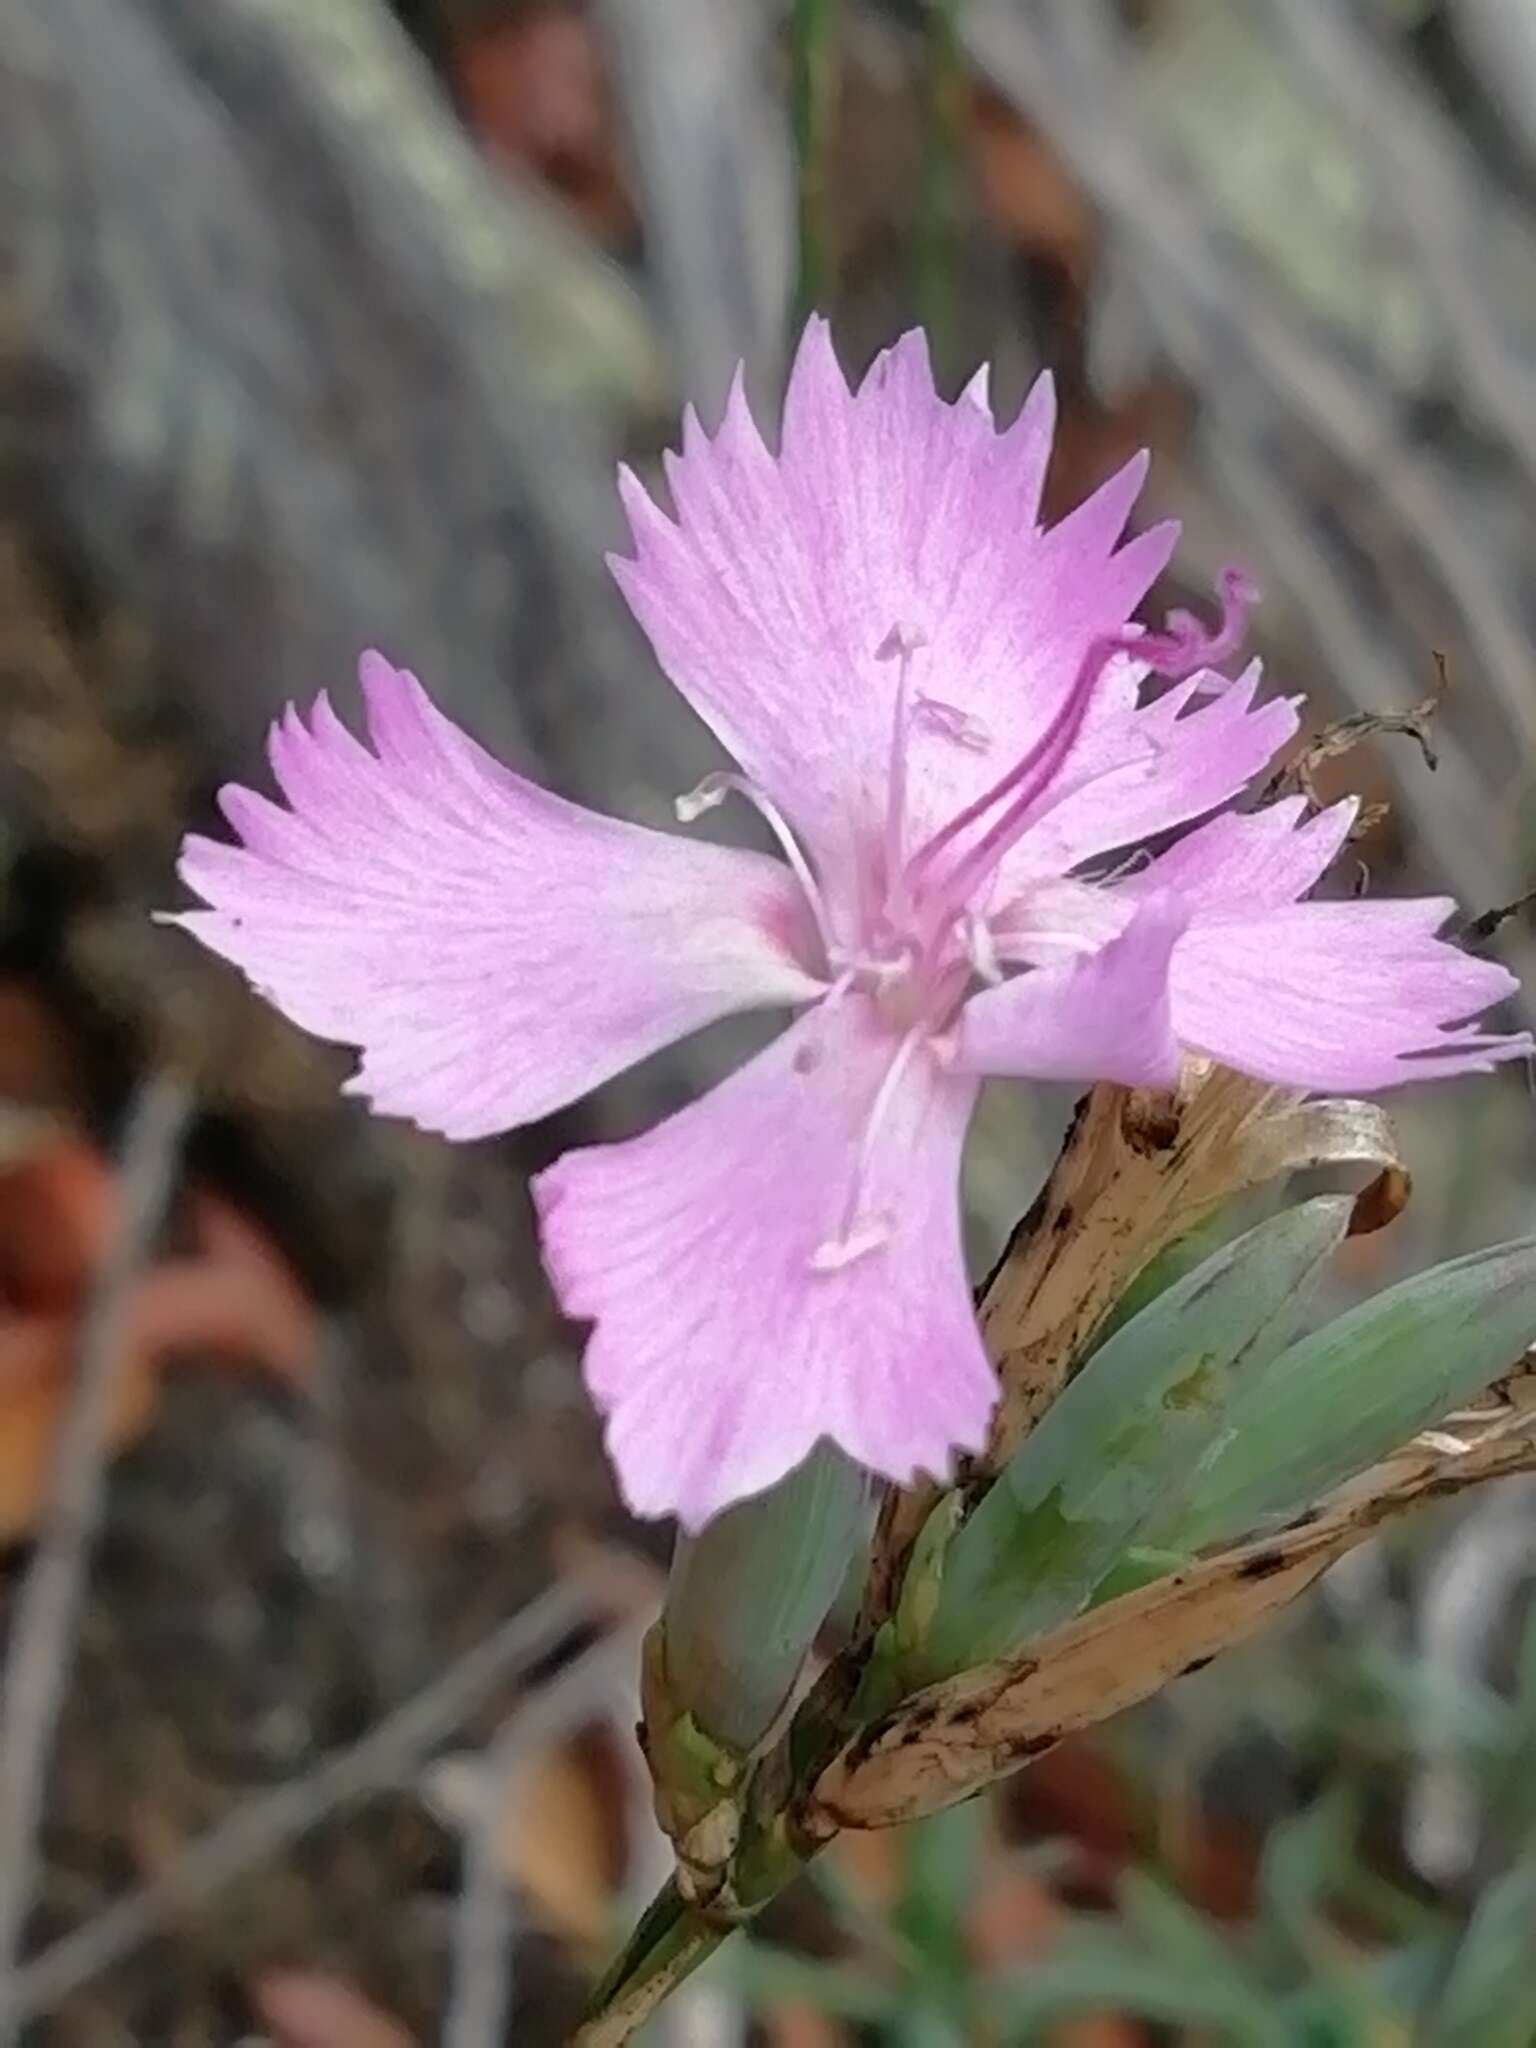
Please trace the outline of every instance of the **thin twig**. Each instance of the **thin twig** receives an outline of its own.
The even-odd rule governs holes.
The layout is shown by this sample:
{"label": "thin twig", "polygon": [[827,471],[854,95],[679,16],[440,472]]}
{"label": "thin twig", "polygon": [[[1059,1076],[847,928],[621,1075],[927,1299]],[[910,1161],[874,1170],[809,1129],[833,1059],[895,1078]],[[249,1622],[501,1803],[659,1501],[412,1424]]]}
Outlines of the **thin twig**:
{"label": "thin twig", "polygon": [[164,1074],[146,1083],[135,1101],[124,1136],[118,1179],[122,1209],[115,1237],[95,1283],[81,1328],[72,1390],[58,1435],[36,1556],[18,1592],[11,1640],[0,1690],[0,2044],[16,2042],[21,2023],[16,1962],[34,1886],[42,1801],[87,1572],[102,1508],[114,1381],[121,1361],[124,1321],[130,1297],[170,1202],[191,1098],[184,1081]]}
{"label": "thin twig", "polygon": [[453,1933],[452,1984],[443,2034],[444,2048],[478,2048],[503,2038],[512,1995],[512,1951],[517,1917],[503,1852],[507,1805],[515,1774],[537,1750],[611,1706],[622,1674],[638,1669],[640,1644],[651,1616],[641,1625],[615,1630],[583,1651],[505,1723],[476,1770],[475,1810],[465,1830],[464,1869]]}
{"label": "thin twig", "polygon": [[[1407,737],[1414,741],[1428,770],[1437,771],[1440,759],[1429,729],[1443,702],[1447,672],[1442,657],[1435,656],[1441,677],[1436,689],[1405,711],[1392,713],[1356,712],[1327,726],[1265,784],[1261,801],[1268,803],[1299,790],[1317,812],[1325,808],[1328,800],[1316,786],[1316,770],[1328,761],[1343,757],[1377,737]],[[1358,838],[1378,823],[1383,806],[1364,806],[1352,829],[1351,838]]]}
{"label": "thin twig", "polygon": [[509,1722],[485,1756],[477,1773],[477,1810],[465,1829],[461,1884],[452,1935],[452,1981],[443,2030],[443,2048],[477,2048],[504,2038],[513,1995],[513,1950],[517,1926],[517,1909],[502,1850],[502,1833],[516,1754],[521,1755],[522,1745],[514,1740],[515,1722]]}
{"label": "thin twig", "polygon": [[333,1756],[306,1775],[246,1801],[187,1850],[162,1877],[135,1890],[72,1933],[55,1942],[15,1975],[12,2008],[18,2022],[43,2014],[103,1970],[135,1951],[183,1908],[198,1903],[302,1836],[335,1808],[396,1784],[428,1748],[455,1729],[509,1678],[557,1648],[567,1636],[593,1619],[591,1601],[580,1588],[562,1584],[523,1609],[350,1747]]}
{"label": "thin twig", "polygon": [[1456,934],[1457,943],[1469,950],[1476,950],[1487,943],[1505,924],[1529,910],[1536,902],[1536,890],[1527,890],[1511,901],[1489,909],[1468,918]]}

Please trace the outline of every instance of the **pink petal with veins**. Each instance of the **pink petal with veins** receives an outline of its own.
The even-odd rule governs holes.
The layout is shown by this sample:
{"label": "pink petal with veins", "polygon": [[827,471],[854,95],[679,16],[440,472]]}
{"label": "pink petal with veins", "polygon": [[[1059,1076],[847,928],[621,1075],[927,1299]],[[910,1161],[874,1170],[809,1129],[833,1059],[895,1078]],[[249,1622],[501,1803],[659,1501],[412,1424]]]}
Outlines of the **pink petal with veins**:
{"label": "pink petal with veins", "polygon": [[1182,1041],[1248,1074],[1314,1091],[1368,1091],[1490,1067],[1531,1051],[1529,1034],[1488,1033],[1465,1022],[1516,992],[1516,979],[1499,965],[1469,955],[1435,934],[1455,909],[1449,898],[1301,904],[1246,916],[1236,913],[1197,920],[1174,951],[1171,1014]]}
{"label": "pink petal with veins", "polygon": [[173,918],[227,960],[303,1029],[363,1050],[351,1088],[382,1111],[461,1139],[506,1129],[549,1114],[660,1047],[731,1011],[804,1002],[823,991],[796,956],[806,928],[805,904],[786,868],[767,857],[648,831],[568,804],[500,765],[432,706],[415,678],[370,655],[362,665],[373,750],[349,734],[322,696],[307,723],[291,709],[270,736],[271,763],[289,808],[232,785],[220,801],[243,846],[189,836],[180,861],[181,878],[210,907]]}
{"label": "pink petal with veins", "polygon": [[1172,1087],[1179,1077],[1180,1050],[1170,1014],[1170,959],[1186,925],[1186,913],[1175,896],[1152,897],[1137,905],[1122,933],[1085,958],[1032,969],[970,998],[961,1015],[956,1068],[974,1073],[1072,1081],[1108,1080],[1134,1086]]}
{"label": "pink petal with veins", "polygon": [[[637,1139],[567,1154],[534,1182],[546,1260],[567,1313],[593,1323],[585,1367],[629,1505],[640,1514],[675,1512],[694,1530],[727,1504],[772,1485],[825,1436],[862,1464],[895,1481],[947,1470],[953,1451],[980,1446],[997,1389],[977,1331],[960,1238],[957,1172],[977,1085],[920,1054],[870,1141],[863,1133],[892,1058],[891,1038],[863,997],[808,1015],[710,1094]],[[855,1227],[888,1232],[869,1252],[828,1269],[818,1255],[844,1231],[856,1183]]]}
{"label": "pink petal with veins", "polygon": [[990,745],[959,744],[931,720],[912,734],[912,843],[989,785],[1044,727],[1095,639],[1120,628],[1170,555],[1175,529],[1163,526],[1115,551],[1146,465],[1139,457],[1049,534],[1035,524],[1054,415],[1049,384],[1038,384],[1015,422],[1000,433],[972,396],[949,405],[934,395],[924,337],[911,333],[877,361],[853,395],[837,363],[825,321],[811,320],[799,349],[786,396],[782,456],[772,456],[753,421],[739,380],[713,437],[688,416],[681,454],[666,465],[677,520],[660,511],[633,477],[623,483],[637,553],[611,566],[672,681],[800,831],[834,900],[853,901],[883,817],[897,685],[895,665],[877,654],[893,630],[915,637],[912,693],[950,708],[958,729],[988,736]]}

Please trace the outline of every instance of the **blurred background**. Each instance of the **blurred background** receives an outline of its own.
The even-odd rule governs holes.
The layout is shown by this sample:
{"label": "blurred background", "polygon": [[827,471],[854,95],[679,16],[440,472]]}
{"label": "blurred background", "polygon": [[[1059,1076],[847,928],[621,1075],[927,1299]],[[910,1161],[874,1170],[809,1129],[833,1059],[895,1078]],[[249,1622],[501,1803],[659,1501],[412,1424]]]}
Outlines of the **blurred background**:
{"label": "blurred background", "polygon": [[[1185,544],[1149,611],[1204,602],[1223,563],[1244,564],[1265,590],[1257,637],[1278,689],[1309,692],[1315,721],[1408,715],[1449,679],[1426,745],[1380,733],[1316,766],[1318,786],[1385,806],[1357,851],[1372,888],[1450,890],[1476,916],[1536,886],[1531,770],[1536,718],[1536,6],[1529,0],[77,0],[7,0],[0,12],[0,1514],[8,1654],[0,1767],[0,2040],[377,2048],[561,2041],[594,1963],[666,1868],[630,1737],[636,1645],[657,1598],[667,1533],[626,1524],[527,1228],[526,1173],[572,1140],[631,1129],[683,1099],[739,1051],[729,1032],[662,1058],[552,1128],[463,1148],[370,1120],[336,1093],[345,1057],[303,1040],[149,912],[176,902],[173,849],[230,775],[260,781],[263,728],[287,699],[348,686],[362,645],[407,661],[485,742],[570,794],[659,824],[713,759],[607,582],[616,461],[654,462],[687,395],[711,418],[738,357],[771,407],[800,311],[830,311],[849,371],[919,320],[951,392],[985,359],[1003,412],[1048,364],[1064,398],[1053,511],[1147,444],[1158,456],[1142,516],[1179,515]],[[1063,1746],[992,1804],[848,1846],[655,2024],[653,2045],[1435,2043],[1536,2043],[1536,1492],[1515,1483],[1350,1560],[1281,1628],[1110,1729]],[[1393,1229],[1352,1249],[1346,1289],[1533,1226],[1533,1105],[1526,1075],[1508,1071],[1399,1105],[1416,1198]],[[979,1257],[1029,1203],[1059,1139],[1065,1103],[1015,1095],[987,1113],[969,1189]],[[1517,909],[1492,944],[1529,965],[1531,920]]]}

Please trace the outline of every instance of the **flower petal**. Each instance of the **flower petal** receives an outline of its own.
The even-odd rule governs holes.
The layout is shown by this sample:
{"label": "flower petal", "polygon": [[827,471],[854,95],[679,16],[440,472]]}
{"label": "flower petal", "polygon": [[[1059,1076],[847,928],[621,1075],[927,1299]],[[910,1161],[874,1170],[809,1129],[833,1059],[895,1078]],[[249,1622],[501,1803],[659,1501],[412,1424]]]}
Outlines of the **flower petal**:
{"label": "flower petal", "polygon": [[[1036,876],[1058,874],[1202,816],[1235,797],[1298,731],[1298,700],[1276,699],[1254,706],[1261,670],[1257,661],[1232,683],[1201,673],[1170,689],[1145,709],[1136,709],[1137,671],[1127,662],[1107,676],[1076,746],[1063,765],[1056,786],[1069,792],[1057,801],[1048,790],[1038,818],[1011,849],[1001,875],[1003,893],[1011,893]],[[1216,681],[1218,693],[1200,700]]]}
{"label": "flower petal", "polygon": [[1306,797],[1294,796],[1245,814],[1223,813],[1191,831],[1156,859],[1117,885],[1116,893],[1175,892],[1197,918],[1200,913],[1275,908],[1296,902],[1314,886],[1343,848],[1359,808],[1359,800],[1350,797],[1311,817]]}
{"label": "flower petal", "polygon": [[[946,1469],[952,1449],[980,1446],[997,1389],[976,1328],[961,1245],[957,1183],[961,1152],[977,1084],[944,1071],[922,1050],[905,1068],[869,1141],[864,1126],[899,1045],[862,996],[814,1011],[711,1093],[638,1139],[567,1154],[535,1181],[546,1261],[568,1314],[593,1321],[585,1368],[628,1503],[641,1515],[675,1513],[693,1530],[729,1504],[773,1484],[825,1436],[860,1463],[896,1481]],[[860,1175],[859,1217],[884,1216],[890,1235],[880,1246],[827,1271],[816,1253],[843,1233],[854,1176]]]}
{"label": "flower petal", "polygon": [[650,1052],[720,1016],[750,1007],[801,1002],[822,992],[794,955],[805,907],[787,868],[767,857],[648,831],[589,812],[543,791],[495,761],[433,707],[416,679],[370,654],[361,665],[374,752],[350,735],[322,695],[307,723],[291,708],[270,736],[271,763],[289,808],[232,785],[220,801],[244,846],[188,837],[178,872],[209,908],[172,918],[229,961],[295,1022],[318,1036],[363,1048],[351,1088],[380,1110],[463,1139],[527,1123],[564,1105]]}
{"label": "flower petal", "polygon": [[1163,895],[1140,902],[1121,934],[1087,957],[1027,972],[972,997],[962,1012],[955,1067],[973,1073],[1077,1081],[1110,1080],[1133,1086],[1170,1087],[1178,1080],[1181,1053],[1171,1022],[1169,982],[1171,956],[1185,926],[1186,913],[1175,897]]}
{"label": "flower petal", "polygon": [[1365,1091],[1465,1071],[1479,1071],[1532,1050],[1528,1034],[1489,1034],[1463,1023],[1515,992],[1516,980],[1500,965],[1473,957],[1434,935],[1455,907],[1443,898],[1400,901],[1295,904],[1252,916],[1212,916],[1195,921],[1175,949],[1172,976],[1174,1026],[1183,1042],[1257,1078],[1316,1091]]}
{"label": "flower petal", "polygon": [[1094,639],[1121,627],[1172,551],[1172,528],[1156,529],[1114,552],[1146,465],[1135,461],[1049,534],[1035,525],[1054,412],[1049,384],[1037,385],[1014,424],[999,434],[974,394],[948,405],[935,395],[923,336],[912,333],[874,364],[855,396],[848,391],[823,320],[809,323],[786,392],[782,455],[771,455],[751,418],[739,378],[713,438],[689,416],[681,455],[667,465],[677,522],[665,517],[632,476],[622,480],[637,553],[612,568],[669,676],[744,768],[799,827],[821,869],[824,887],[851,897],[883,819],[900,662],[880,653],[896,627],[914,646],[909,701],[929,700],[944,715],[910,727],[908,844],[913,845],[996,779],[1046,725]]}

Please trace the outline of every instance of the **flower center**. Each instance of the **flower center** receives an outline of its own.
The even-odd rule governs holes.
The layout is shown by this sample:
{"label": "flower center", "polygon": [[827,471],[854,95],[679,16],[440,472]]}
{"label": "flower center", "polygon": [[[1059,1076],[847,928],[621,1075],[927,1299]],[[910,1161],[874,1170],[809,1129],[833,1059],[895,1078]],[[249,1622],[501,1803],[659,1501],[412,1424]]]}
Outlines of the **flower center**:
{"label": "flower center", "polygon": [[[1161,634],[1125,627],[1090,642],[1068,689],[1039,736],[1010,767],[908,852],[912,734],[921,729],[978,755],[990,751],[994,739],[985,722],[962,708],[913,689],[914,655],[927,644],[921,631],[895,623],[875,651],[876,659],[897,664],[876,903],[851,944],[838,932],[816,875],[777,804],[747,779],[730,773],[712,775],[675,806],[685,824],[736,791],[763,815],[801,886],[822,944],[829,979],[823,1006],[831,1008],[854,992],[871,1000],[892,1039],[892,1055],[866,1111],[852,1174],[835,1233],[815,1247],[810,1262],[816,1272],[835,1273],[886,1245],[895,1226],[888,1213],[871,1210],[864,1197],[877,1142],[915,1058],[945,1058],[945,1038],[976,981],[995,984],[1004,978],[1003,958],[1028,967],[1030,953],[1001,940],[988,899],[1002,860],[1051,801],[1107,665],[1127,653],[1154,674],[1176,681],[1228,657],[1238,646],[1255,592],[1245,576],[1229,570],[1222,576],[1222,619],[1209,634],[1188,612],[1171,613]],[[1096,949],[1102,936],[1066,926],[1060,931],[1037,929],[1026,934],[1032,951],[1059,949],[1063,956]],[[1057,802],[1078,786],[1057,787]]]}

